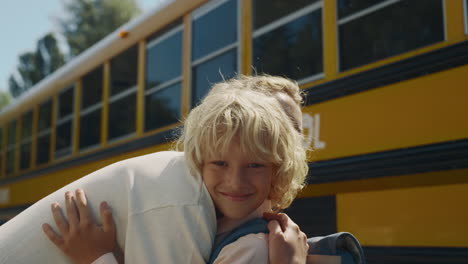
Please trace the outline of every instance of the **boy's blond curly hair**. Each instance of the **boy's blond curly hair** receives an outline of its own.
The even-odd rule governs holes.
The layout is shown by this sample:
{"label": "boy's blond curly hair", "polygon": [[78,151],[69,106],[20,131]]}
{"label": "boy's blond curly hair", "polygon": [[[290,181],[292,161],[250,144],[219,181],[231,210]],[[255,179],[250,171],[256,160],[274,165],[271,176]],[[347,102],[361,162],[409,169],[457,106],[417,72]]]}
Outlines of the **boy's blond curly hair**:
{"label": "boy's blond curly hair", "polygon": [[266,162],[272,162],[276,169],[276,174],[272,179],[270,197],[274,211],[278,211],[289,206],[299,191],[303,188],[308,169],[306,158],[306,150],[303,146],[303,137],[300,126],[302,120],[297,120],[285,107],[277,95],[286,94],[292,99],[294,106],[300,107],[302,99],[298,85],[292,81],[281,77],[265,76],[240,76],[230,80],[215,84],[201,104],[194,108],[187,117],[181,135],[176,144],[177,149],[184,152],[191,171],[200,175],[205,156],[216,153],[225,153],[232,140],[238,140],[243,153]]}

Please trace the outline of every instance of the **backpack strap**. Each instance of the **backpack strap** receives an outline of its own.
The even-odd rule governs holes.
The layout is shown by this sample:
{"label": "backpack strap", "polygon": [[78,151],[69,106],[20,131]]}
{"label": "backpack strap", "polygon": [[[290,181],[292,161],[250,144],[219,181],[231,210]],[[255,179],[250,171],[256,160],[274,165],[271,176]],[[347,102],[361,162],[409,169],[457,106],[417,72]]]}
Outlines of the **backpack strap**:
{"label": "backpack strap", "polygon": [[268,222],[261,218],[255,218],[244,223],[239,226],[231,231],[218,245],[213,248],[208,264],[212,264],[218,256],[222,249],[226,246],[234,242],[241,237],[250,234],[265,233],[269,233],[267,226]]}
{"label": "backpack strap", "polygon": [[342,258],[341,263],[346,264],[365,264],[366,262],[364,255],[363,250],[360,244],[356,238],[352,234],[345,232],[341,232],[322,237],[312,237],[307,240],[309,247],[308,251],[309,255],[328,255],[341,256]]}

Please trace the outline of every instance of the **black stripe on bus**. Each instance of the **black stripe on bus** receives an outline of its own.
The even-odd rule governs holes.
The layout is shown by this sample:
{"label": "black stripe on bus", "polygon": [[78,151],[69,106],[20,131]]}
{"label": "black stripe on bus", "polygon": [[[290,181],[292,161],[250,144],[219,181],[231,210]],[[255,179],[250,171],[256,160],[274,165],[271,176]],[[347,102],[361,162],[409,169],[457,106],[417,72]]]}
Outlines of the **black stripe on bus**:
{"label": "black stripe on bus", "polygon": [[416,56],[384,66],[332,81],[305,89],[304,90],[306,97],[305,102],[305,106],[311,105],[337,98],[357,93],[379,87],[410,79],[463,65],[468,64],[468,40],[461,43],[446,47],[441,49]]}
{"label": "black stripe on bus", "polygon": [[[368,264],[437,264],[456,264],[467,263],[468,257],[468,248],[462,247],[459,248],[455,247],[381,247],[365,246],[363,249]],[[430,236],[430,230],[428,230],[428,236]]]}
{"label": "black stripe on bus", "polygon": [[433,171],[439,171],[468,168],[468,139],[460,140],[395,150],[336,159],[309,163],[309,169],[308,184],[313,184],[339,181],[400,175],[421,173]]}
{"label": "black stripe on bus", "polygon": [[53,172],[75,166],[107,158],[109,157],[134,151],[148,147],[157,145],[173,141],[176,137],[177,129],[174,129],[137,139],[133,141],[105,149],[86,155],[72,159],[47,167],[17,176],[0,180],[0,185],[19,181],[40,175]]}
{"label": "black stripe on bus", "polygon": [[29,204],[25,205],[17,206],[5,208],[0,208],[0,226],[10,219],[23,211],[28,208],[31,204]]}
{"label": "black stripe on bus", "polygon": [[335,233],[337,232],[336,202],[336,196],[331,196],[299,198],[294,200],[290,207],[289,207],[283,211],[296,223],[300,226],[302,231],[309,237],[316,236],[323,236]]}

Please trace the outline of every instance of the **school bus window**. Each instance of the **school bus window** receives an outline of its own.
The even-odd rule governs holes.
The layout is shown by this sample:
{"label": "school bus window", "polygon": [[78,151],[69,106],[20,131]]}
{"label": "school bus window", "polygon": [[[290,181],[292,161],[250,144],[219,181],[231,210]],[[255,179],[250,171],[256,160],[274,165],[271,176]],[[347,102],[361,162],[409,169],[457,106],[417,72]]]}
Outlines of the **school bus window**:
{"label": "school bus window", "polygon": [[20,169],[22,170],[26,169],[30,167],[31,153],[31,147],[32,137],[31,139],[32,131],[32,119],[33,115],[32,111],[31,111],[24,113],[21,119],[21,132],[20,155]]}
{"label": "school bus window", "polygon": [[37,154],[36,161],[38,165],[46,163],[49,161],[50,153],[50,137],[49,133],[41,136],[40,135],[37,139]]}
{"label": "school bus window", "polygon": [[155,91],[149,94],[145,98],[145,131],[151,130],[157,128],[177,122],[178,122],[181,117],[180,106],[181,90],[181,86],[180,81],[179,83],[169,86],[163,88]]}
{"label": "school bus window", "polygon": [[30,165],[31,145],[29,141],[29,144],[21,144],[20,151],[20,156],[21,154],[20,161],[20,169],[22,170],[27,169],[31,166]]}
{"label": "school bus window", "polygon": [[339,39],[339,58],[340,70],[343,71],[389,57],[432,44],[443,41],[444,36],[443,4],[442,0],[428,0],[423,2],[406,0],[397,2],[391,1],[385,1],[381,3],[339,19],[338,23]]}
{"label": "school bus window", "polygon": [[7,146],[6,151],[7,149],[6,156],[6,175],[10,175],[14,172],[15,160],[16,140],[16,134],[17,120],[11,120],[8,124],[8,129],[7,133],[8,139]]}
{"label": "school bus window", "polygon": [[175,79],[181,76],[182,62],[182,27],[179,26],[157,38],[148,40],[146,55],[146,84],[145,89],[149,90],[164,83]]}
{"label": "school bus window", "polygon": [[7,176],[12,174],[14,171],[14,166],[15,162],[14,157],[15,159],[15,153],[14,149],[12,150],[7,150],[6,155],[6,174]]}
{"label": "school bus window", "polygon": [[79,147],[80,151],[95,147],[100,143],[101,131],[101,121],[102,99],[103,73],[103,67],[99,66],[82,78],[82,101],[80,115]]}
{"label": "school bus window", "polygon": [[163,30],[159,33],[155,35],[147,41],[146,64],[145,99],[145,112],[144,127],[145,131],[152,130],[167,125],[178,122],[180,118],[181,99],[182,44],[182,25],[174,24]]}
{"label": "school bus window", "polygon": [[318,2],[318,0],[295,0],[291,1],[277,0],[252,0],[253,24],[253,29],[255,30],[260,28],[283,17],[307,6],[313,3]]}
{"label": "school bus window", "polygon": [[[192,81],[193,87],[196,87],[192,94],[193,102],[193,107],[197,101],[198,102],[206,95],[212,84],[222,80],[222,78],[228,79],[234,77],[237,67],[237,50],[231,50],[200,65],[194,68],[192,74]],[[221,76],[220,72],[224,74]]]}
{"label": "school bus window", "polygon": [[72,120],[68,120],[70,121],[67,121],[57,125],[56,132],[55,154],[55,158],[58,158],[66,156],[70,154],[71,154],[72,148],[71,144],[72,138]]}
{"label": "school bus window", "polygon": [[[285,75],[290,78],[304,81],[323,72],[322,23],[322,13],[320,3],[315,3],[308,7],[281,19],[280,23],[275,22],[257,30],[253,34],[253,63],[256,71],[276,75]],[[309,10],[307,14],[303,14],[303,10]]]}
{"label": "school bus window", "polygon": [[109,111],[108,124],[108,140],[116,140],[125,136],[127,136],[135,132],[136,101],[136,93],[138,54],[138,50],[137,46],[133,46],[111,60],[110,73],[111,78],[110,85]]}
{"label": "school bus window", "polygon": [[81,99],[82,103],[81,105],[81,109],[85,109],[98,103],[102,102],[102,96],[103,74],[103,70],[101,66],[100,66],[94,70],[83,77],[82,82],[82,94]]}
{"label": "school bus window", "polygon": [[73,86],[66,88],[66,90],[59,94],[58,101],[58,108],[57,119],[62,119],[68,116],[73,114],[74,96],[74,86]]}
{"label": "school bus window", "polygon": [[91,111],[83,112],[80,118],[80,133],[79,142],[80,150],[96,146],[100,143],[101,119],[101,108],[91,109],[89,110]]}
{"label": "school bus window", "polygon": [[23,115],[21,121],[21,139],[24,140],[30,138],[32,134],[32,115],[33,115],[32,111],[29,111],[24,114]]}
{"label": "school bus window", "polygon": [[337,1],[338,17],[339,19],[343,18],[349,15],[354,14],[370,7],[375,6],[383,2],[389,2],[386,0],[339,0]]}
{"label": "school bus window", "polygon": [[45,130],[50,128],[51,122],[51,117],[52,103],[50,100],[40,105],[39,110],[38,133],[42,132]]}
{"label": "school bus window", "polygon": [[50,131],[51,121],[52,101],[48,99],[48,101],[44,103],[39,106],[39,114],[37,138],[36,163],[39,165],[46,163],[50,160],[50,135],[51,129]]}
{"label": "school bus window", "polygon": [[136,94],[134,92],[129,95],[123,98],[111,103],[109,107],[109,111],[108,128],[109,126],[108,135],[109,139],[113,139],[128,135],[135,131],[136,100]]}
{"label": "school bus window", "polygon": [[[238,68],[238,54],[237,50],[238,44],[238,21],[237,17],[238,7],[238,1],[232,0],[227,1],[219,1],[211,2],[201,7],[193,12],[192,40],[192,96],[191,105],[195,106],[198,102],[206,93],[208,89],[212,84],[234,75]],[[205,68],[216,68],[213,74],[210,72],[207,76]],[[216,67],[213,64],[218,63]]]}
{"label": "school bus window", "polygon": [[117,56],[111,60],[111,70],[110,95],[113,96],[136,86],[137,78],[137,69],[138,51],[136,45],[127,50]]}
{"label": "school bus window", "polygon": [[13,120],[8,123],[8,141],[7,146],[10,147],[14,147],[16,144],[16,120]]}
{"label": "school bus window", "polygon": [[57,115],[56,128],[56,136],[55,149],[54,154],[55,158],[60,158],[71,154],[72,150],[72,126],[74,115],[73,116],[74,96],[74,86],[72,86],[67,88],[59,94],[58,99]]}
{"label": "school bus window", "polygon": [[[218,6],[208,6],[200,8],[198,16],[195,12],[194,16],[197,17],[193,22],[192,51],[192,59],[195,60],[199,59],[211,53],[237,41],[237,0],[229,0],[227,1],[218,1],[209,4],[221,4]],[[204,13],[206,9],[209,9],[214,8],[206,13]]]}

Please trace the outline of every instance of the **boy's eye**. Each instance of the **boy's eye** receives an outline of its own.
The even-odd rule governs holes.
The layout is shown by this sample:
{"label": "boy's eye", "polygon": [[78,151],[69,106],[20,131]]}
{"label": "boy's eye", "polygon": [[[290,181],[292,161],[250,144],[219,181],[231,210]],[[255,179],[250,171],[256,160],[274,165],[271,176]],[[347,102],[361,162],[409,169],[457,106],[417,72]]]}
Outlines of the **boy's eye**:
{"label": "boy's eye", "polygon": [[217,166],[226,166],[226,162],[222,161],[214,161],[211,163]]}
{"label": "boy's eye", "polygon": [[252,168],[260,168],[265,166],[263,164],[255,163],[251,163],[247,165],[249,166],[247,167]]}

